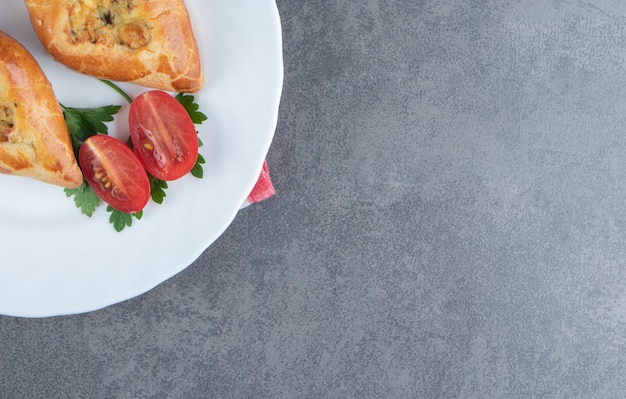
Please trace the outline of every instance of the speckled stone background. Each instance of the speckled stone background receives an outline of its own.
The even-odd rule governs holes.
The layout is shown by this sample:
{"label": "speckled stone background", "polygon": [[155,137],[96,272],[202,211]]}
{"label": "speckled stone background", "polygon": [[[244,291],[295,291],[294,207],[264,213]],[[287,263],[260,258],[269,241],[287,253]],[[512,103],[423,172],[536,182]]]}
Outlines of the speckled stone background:
{"label": "speckled stone background", "polygon": [[626,389],[626,1],[515,0],[277,0],[284,28],[285,83],[278,128],[268,159],[278,194],[273,199],[243,210],[225,234],[185,271],[139,298],[83,315],[42,319],[0,318],[0,398],[625,398]]}

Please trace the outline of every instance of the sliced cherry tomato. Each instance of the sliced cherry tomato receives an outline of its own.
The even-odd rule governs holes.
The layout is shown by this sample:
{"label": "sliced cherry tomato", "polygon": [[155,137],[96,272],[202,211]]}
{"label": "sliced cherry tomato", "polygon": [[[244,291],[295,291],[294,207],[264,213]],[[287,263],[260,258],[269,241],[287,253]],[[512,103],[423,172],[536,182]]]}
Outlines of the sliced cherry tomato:
{"label": "sliced cherry tomato", "polygon": [[135,153],[122,141],[110,136],[100,134],[89,137],[79,148],[79,162],[85,178],[90,186],[100,198],[114,208],[122,212],[135,213],[143,209],[149,200],[150,196],[150,184],[145,170]]}
{"label": "sliced cherry tomato", "polygon": [[184,107],[172,96],[166,92],[158,90],[152,90],[143,93],[134,99],[129,109],[129,122],[130,134],[134,150],[147,171],[152,175],[159,179],[168,181],[177,179],[189,173],[194,166],[198,156],[198,139],[194,124]]}

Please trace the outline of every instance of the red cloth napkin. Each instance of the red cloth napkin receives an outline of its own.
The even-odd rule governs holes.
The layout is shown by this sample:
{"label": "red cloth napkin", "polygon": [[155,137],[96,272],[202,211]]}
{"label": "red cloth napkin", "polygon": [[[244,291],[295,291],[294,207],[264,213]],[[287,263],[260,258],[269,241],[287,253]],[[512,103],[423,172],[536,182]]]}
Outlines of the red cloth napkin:
{"label": "red cloth napkin", "polygon": [[248,196],[246,200],[242,206],[242,208],[254,203],[262,201],[274,195],[275,191],[270,177],[268,168],[267,161],[264,161],[260,175],[258,180],[254,187]]}

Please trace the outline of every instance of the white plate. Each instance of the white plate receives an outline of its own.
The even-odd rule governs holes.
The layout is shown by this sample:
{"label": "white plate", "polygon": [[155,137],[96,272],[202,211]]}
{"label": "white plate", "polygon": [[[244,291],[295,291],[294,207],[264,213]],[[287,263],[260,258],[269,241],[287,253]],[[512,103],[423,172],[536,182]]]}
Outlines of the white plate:
{"label": "white plate", "polygon": [[[113,230],[103,205],[91,219],[81,214],[61,188],[13,176],[0,176],[0,314],[28,317],[74,314],[98,309],[142,294],[190,265],[230,224],[255,183],[274,134],[283,79],[282,41],[279,17],[274,0],[186,0],[203,59],[206,78],[205,88],[195,96],[202,110],[210,119],[198,127],[205,146],[200,149],[207,162],[204,166],[205,177],[200,180],[190,176],[171,183],[163,205],[148,204],[142,219],[119,234]],[[39,62],[51,82],[59,100],[67,106],[80,107],[116,104],[125,106],[110,127],[110,134],[124,138],[127,106],[117,93],[95,79],[77,74],[52,60],[41,46],[31,28],[23,0],[4,0],[0,17],[0,28],[24,44]],[[130,85],[121,85],[134,96],[144,89]]]}

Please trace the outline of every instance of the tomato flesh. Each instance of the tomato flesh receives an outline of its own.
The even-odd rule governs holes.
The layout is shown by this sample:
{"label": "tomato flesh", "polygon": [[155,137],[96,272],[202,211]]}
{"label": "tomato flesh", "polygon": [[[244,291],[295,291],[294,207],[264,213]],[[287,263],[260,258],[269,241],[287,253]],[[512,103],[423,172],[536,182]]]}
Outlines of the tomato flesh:
{"label": "tomato flesh", "polygon": [[166,92],[158,90],[151,90],[143,93],[134,99],[129,110],[129,122],[130,134],[134,150],[144,167],[150,174],[159,179],[168,181],[178,179],[190,172],[194,166],[198,156],[198,139],[194,124],[184,107],[172,96]]}
{"label": "tomato flesh", "polygon": [[141,211],[149,201],[150,195],[150,184],[145,170],[135,153],[122,141],[110,136],[100,134],[89,137],[79,148],[79,162],[85,178],[98,197],[120,212],[133,213]]}

